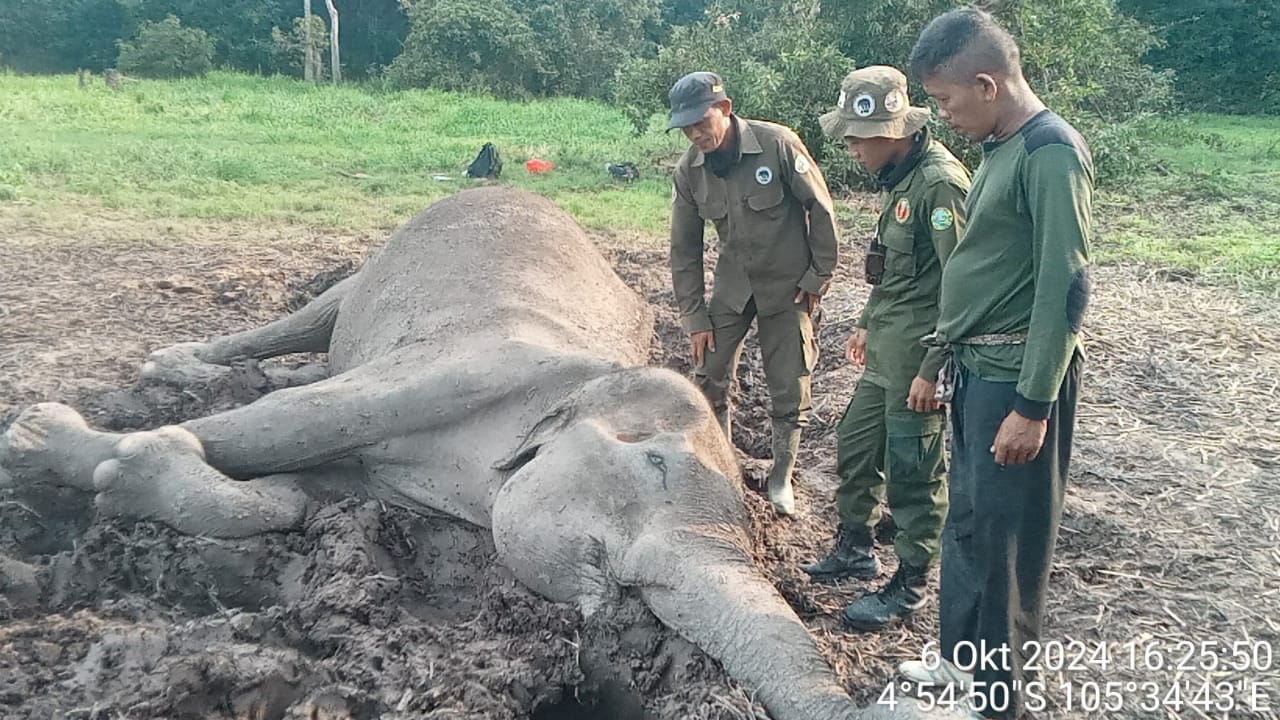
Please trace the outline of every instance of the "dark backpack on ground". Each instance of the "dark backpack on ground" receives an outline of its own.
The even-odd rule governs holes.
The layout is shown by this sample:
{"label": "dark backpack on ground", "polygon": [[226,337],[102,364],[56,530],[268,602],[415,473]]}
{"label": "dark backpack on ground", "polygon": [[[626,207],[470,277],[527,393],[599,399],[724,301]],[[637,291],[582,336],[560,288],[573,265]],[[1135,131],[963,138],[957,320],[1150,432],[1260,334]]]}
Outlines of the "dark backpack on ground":
{"label": "dark backpack on ground", "polygon": [[498,151],[492,143],[485,143],[475,160],[471,163],[466,172],[467,177],[478,178],[484,178],[488,177],[497,178],[501,175],[503,163]]}

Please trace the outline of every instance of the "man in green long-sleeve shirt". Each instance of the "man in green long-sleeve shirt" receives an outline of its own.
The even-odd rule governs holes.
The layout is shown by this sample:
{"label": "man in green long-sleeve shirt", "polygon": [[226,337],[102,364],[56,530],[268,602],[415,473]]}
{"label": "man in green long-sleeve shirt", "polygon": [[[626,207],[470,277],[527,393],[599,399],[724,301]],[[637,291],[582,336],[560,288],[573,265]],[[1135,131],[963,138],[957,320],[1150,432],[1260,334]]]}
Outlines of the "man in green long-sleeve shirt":
{"label": "man in green long-sleeve shirt", "polygon": [[1093,173],[1090,151],[1078,132],[1044,105],[1024,80],[1017,43],[987,12],[965,8],[940,15],[924,29],[912,53],[911,68],[938,105],[940,117],[962,135],[983,144],[984,156],[967,199],[968,224],[942,275],[937,341],[951,350],[955,368],[951,414],[953,436],[949,515],[943,537],[940,609],[943,667],[932,670],[917,662],[903,663],[902,673],[920,681],[968,683],[976,717],[1017,718],[1024,712],[1023,692],[1035,677],[1025,668],[1040,639],[1045,597],[1067,480],[1082,358],[1080,333],[1088,299]]}

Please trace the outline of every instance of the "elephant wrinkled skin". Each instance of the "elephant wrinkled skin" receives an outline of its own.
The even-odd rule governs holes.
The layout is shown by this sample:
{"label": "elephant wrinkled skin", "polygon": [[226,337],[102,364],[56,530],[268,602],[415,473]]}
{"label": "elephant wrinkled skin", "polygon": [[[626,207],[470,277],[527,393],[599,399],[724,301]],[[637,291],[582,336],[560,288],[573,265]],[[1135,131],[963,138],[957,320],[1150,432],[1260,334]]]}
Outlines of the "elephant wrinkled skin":
{"label": "elephant wrinkled skin", "polygon": [[878,710],[857,710],[797,616],[750,560],[739,467],[707,403],[691,383],[675,372],[645,366],[654,325],[650,310],[614,273],[580,228],[550,201],[518,190],[487,188],[464,191],[430,206],[398,230],[361,270],[289,317],[244,332],[158,351],[143,365],[143,380],[194,382],[214,377],[237,358],[265,358],[292,352],[329,352],[329,377],[277,391],[241,408],[149,432],[118,435],[96,431],[69,407],[48,403],[28,408],[9,428],[0,447],[0,464],[16,483],[54,483],[95,493],[95,507],[102,516],[160,521],[186,534],[236,538],[298,528],[314,503],[317,490],[358,493],[413,509],[435,509],[491,529],[501,559],[527,586],[553,600],[576,603],[588,616],[617,596],[621,587],[635,587],[658,618],[719,661],[781,720],[831,720],[890,716]]}

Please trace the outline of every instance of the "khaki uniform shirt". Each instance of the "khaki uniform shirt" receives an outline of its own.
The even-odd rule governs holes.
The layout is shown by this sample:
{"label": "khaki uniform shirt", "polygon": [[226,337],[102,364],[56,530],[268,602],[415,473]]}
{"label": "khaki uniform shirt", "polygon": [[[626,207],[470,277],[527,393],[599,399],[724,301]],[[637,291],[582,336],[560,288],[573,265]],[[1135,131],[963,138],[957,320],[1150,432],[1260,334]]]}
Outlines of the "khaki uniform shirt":
{"label": "khaki uniform shirt", "polygon": [[741,313],[754,296],[757,312],[764,316],[795,309],[794,298],[801,289],[820,296],[828,289],[837,261],[837,234],[832,201],[824,177],[796,134],[783,126],[733,117],[740,139],[741,158],[724,179],[717,176],[705,165],[705,155],[694,146],[680,160],[675,171],[670,247],[674,289],[684,331],[691,333],[713,329],[705,296],[703,246],[705,221],[713,222],[720,242],[713,289],[717,305]]}
{"label": "khaki uniform shirt", "polygon": [[942,144],[930,140],[915,168],[886,192],[878,225],[879,240],[885,247],[885,269],[881,282],[873,288],[857,326],[868,329],[866,368],[862,379],[889,390],[906,392],[916,375],[934,382],[944,359],[940,349],[927,350],[919,341],[936,330],[939,316],[939,295],[943,267],[956,246],[965,224],[965,198],[970,185],[969,174],[961,162]]}

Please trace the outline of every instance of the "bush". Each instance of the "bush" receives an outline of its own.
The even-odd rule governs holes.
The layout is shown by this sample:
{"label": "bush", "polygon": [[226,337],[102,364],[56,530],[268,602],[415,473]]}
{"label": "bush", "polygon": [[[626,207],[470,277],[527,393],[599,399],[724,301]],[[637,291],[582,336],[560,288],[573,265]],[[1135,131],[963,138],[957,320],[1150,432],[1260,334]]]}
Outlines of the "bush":
{"label": "bush", "polygon": [[163,20],[152,23],[143,23],[133,41],[120,43],[120,52],[117,67],[126,74],[155,78],[202,77],[211,70],[214,53],[214,42],[208,34],[197,28],[183,28],[177,17],[170,15]]}
{"label": "bush", "polygon": [[1157,66],[1174,70],[1179,78],[1178,91],[1183,101],[1194,111],[1280,114],[1280,68],[1275,60],[1280,57],[1280,7],[1272,0],[1121,0],[1122,7],[1144,22],[1158,29],[1165,42],[1150,51],[1146,58]]}
{"label": "bush", "polygon": [[496,0],[484,4],[459,0],[421,0],[409,6],[410,31],[401,54],[388,68],[387,78],[394,86],[483,91],[506,97],[561,95],[607,97],[617,68],[629,58],[653,54],[657,50],[648,38],[658,18],[658,0]]}
{"label": "bush", "polygon": [[852,61],[840,53],[822,25],[809,21],[766,24],[755,30],[741,15],[717,13],[701,24],[675,29],[670,42],[654,59],[636,59],[621,68],[616,85],[615,99],[639,133],[647,130],[652,115],[667,108],[667,93],[674,82],[689,71],[711,70],[722,76],[737,112],[743,116],[774,121],[789,126],[799,134],[816,159],[822,159],[827,147],[818,124],[818,115],[833,107],[841,80],[853,67]]}
{"label": "bush", "polygon": [[518,98],[531,94],[530,88],[540,88],[549,71],[543,67],[543,58],[537,47],[536,37],[527,22],[502,0],[480,3],[463,0],[440,0],[409,5],[410,30],[400,54],[387,69],[387,79],[396,87],[433,87],[446,90],[486,92],[499,97]]}

